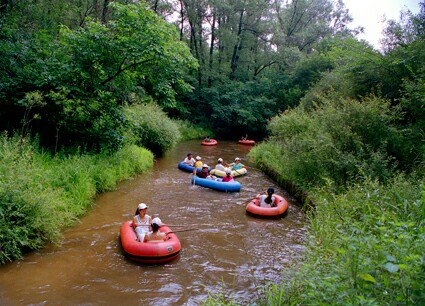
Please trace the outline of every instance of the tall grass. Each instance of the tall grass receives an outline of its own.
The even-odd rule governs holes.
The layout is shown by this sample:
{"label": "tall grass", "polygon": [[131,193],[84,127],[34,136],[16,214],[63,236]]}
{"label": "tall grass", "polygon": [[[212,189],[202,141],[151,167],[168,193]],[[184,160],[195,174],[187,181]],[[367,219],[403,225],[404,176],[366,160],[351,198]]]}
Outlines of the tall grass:
{"label": "tall grass", "polygon": [[214,133],[210,130],[203,128],[192,123],[186,120],[175,120],[173,121],[177,124],[180,135],[180,140],[189,140],[200,139],[204,138],[209,135],[210,137],[214,137]]}
{"label": "tall grass", "polygon": [[61,229],[71,224],[89,208],[96,193],[112,189],[117,182],[152,167],[153,163],[153,155],[147,150],[134,145],[130,145],[111,155],[104,153],[97,155],[82,154],[68,155],[60,154],[53,156],[43,151],[33,142],[15,137],[10,138],[3,134],[0,138],[0,263],[19,258],[26,252],[42,247],[47,241],[58,242],[61,235]]}
{"label": "tall grass", "polygon": [[425,298],[424,286],[425,282],[424,264],[425,244],[425,191],[423,182],[407,178],[403,175],[398,175],[384,186],[375,180],[367,179],[349,188],[345,192],[335,193],[332,185],[314,190],[316,201],[316,211],[310,213],[311,227],[305,258],[299,268],[284,273],[285,282],[271,289],[262,304],[273,305],[322,304],[351,305],[395,305],[424,304]]}
{"label": "tall grass", "polygon": [[151,150],[157,155],[161,155],[171,148],[179,141],[180,133],[177,124],[168,117],[161,107],[154,103],[150,103],[146,104],[136,104],[126,107],[124,112],[128,123],[127,129],[128,131],[127,136],[130,142],[133,142],[137,145],[145,147]]}

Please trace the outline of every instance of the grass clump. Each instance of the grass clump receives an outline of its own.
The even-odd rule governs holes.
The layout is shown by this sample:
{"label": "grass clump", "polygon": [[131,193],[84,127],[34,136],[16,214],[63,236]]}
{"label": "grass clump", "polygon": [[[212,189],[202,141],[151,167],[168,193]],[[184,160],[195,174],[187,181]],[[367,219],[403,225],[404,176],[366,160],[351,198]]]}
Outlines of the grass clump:
{"label": "grass clump", "polygon": [[54,156],[41,150],[35,143],[16,137],[9,138],[3,133],[0,138],[0,263],[4,263],[21,257],[26,252],[40,248],[48,241],[58,243],[61,236],[61,229],[70,225],[89,208],[96,193],[112,189],[118,181],[137,173],[153,167],[153,154],[147,150],[133,145],[129,145],[111,155],[104,152],[98,155],[82,154],[67,155],[61,154]]}

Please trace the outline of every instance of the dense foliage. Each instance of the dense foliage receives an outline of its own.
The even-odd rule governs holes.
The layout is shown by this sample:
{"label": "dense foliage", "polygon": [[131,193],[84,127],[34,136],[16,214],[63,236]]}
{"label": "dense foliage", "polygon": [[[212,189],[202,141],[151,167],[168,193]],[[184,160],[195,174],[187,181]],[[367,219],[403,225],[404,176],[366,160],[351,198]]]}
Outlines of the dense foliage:
{"label": "dense foliage", "polygon": [[[403,304],[421,304],[425,303],[423,253],[425,248],[424,229],[425,194],[424,183],[425,164],[423,83],[424,67],[415,60],[424,58],[425,3],[421,3],[422,11],[418,16],[409,15],[416,26],[408,29],[409,39],[402,36],[386,45],[386,53],[380,54],[355,40],[327,41],[322,44],[321,58],[329,58],[334,69],[323,73],[321,78],[307,91],[299,106],[274,118],[269,125],[271,135],[268,141],[254,148],[250,155],[259,166],[271,174],[282,184],[292,184],[302,190],[300,194],[314,201],[315,207],[310,212],[310,232],[305,258],[299,268],[285,272],[284,282],[270,289],[264,304]],[[399,24],[392,22],[387,31],[398,29]]]}
{"label": "dense foliage", "polygon": [[[12,6],[8,18],[2,18],[2,36],[0,40],[0,89],[1,108],[0,119],[2,129],[21,129],[23,133],[30,131],[38,134],[42,143],[49,145],[78,145],[97,149],[102,147],[117,148],[123,143],[123,135],[126,129],[122,106],[125,102],[130,104],[138,97],[151,96],[164,105],[172,104],[175,99],[175,94],[190,89],[182,78],[188,69],[197,65],[185,44],[178,41],[176,29],[158,16],[145,5],[122,5],[112,2],[109,6],[108,20],[103,21],[86,18],[83,26],[71,28],[62,25],[58,33],[34,32],[22,32],[14,28],[13,17],[23,12]],[[59,5],[56,9],[64,8]]]}
{"label": "dense foliage", "polygon": [[130,141],[130,142],[134,142],[138,145],[148,148],[156,154],[160,155],[175,145],[180,138],[180,134],[177,125],[170,119],[167,116],[157,104],[139,104],[127,107],[124,111],[128,126],[127,125]]}
{"label": "dense foliage", "polygon": [[153,163],[152,153],[136,146],[127,146],[112,155],[107,153],[95,155],[82,154],[64,155],[60,154],[53,156],[40,150],[37,145],[19,137],[9,138],[4,133],[0,137],[0,263],[20,258],[24,252],[40,248],[44,245],[46,241],[59,242],[61,229],[71,224],[89,208],[96,193],[105,191],[114,188],[117,181],[124,179],[152,167]]}

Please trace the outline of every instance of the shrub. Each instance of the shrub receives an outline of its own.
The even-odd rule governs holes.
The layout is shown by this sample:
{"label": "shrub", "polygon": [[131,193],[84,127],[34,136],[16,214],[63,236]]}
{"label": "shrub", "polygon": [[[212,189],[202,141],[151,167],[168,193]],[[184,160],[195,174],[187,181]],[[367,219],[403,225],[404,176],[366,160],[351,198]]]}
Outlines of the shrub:
{"label": "shrub", "polygon": [[145,147],[151,150],[157,155],[161,155],[176,144],[180,137],[178,126],[170,119],[167,116],[158,105],[152,103],[150,104],[138,104],[131,106],[125,107],[125,113],[128,123],[128,137],[134,141],[137,145]]}
{"label": "shrub", "polygon": [[282,177],[296,184],[305,189],[323,184],[328,178],[340,185],[367,176],[385,181],[391,174],[404,151],[400,149],[406,144],[402,131],[398,129],[396,123],[400,119],[399,111],[391,107],[387,101],[374,97],[367,98],[360,102],[347,99],[339,99],[333,100],[323,96],[320,102],[313,110],[305,110],[299,107],[274,118],[269,125],[271,132],[270,143],[258,145],[251,151],[250,156],[264,167],[277,168]]}
{"label": "shrub", "polygon": [[196,125],[186,120],[175,120],[174,122],[176,123],[181,136],[181,140],[186,140],[201,139],[208,135],[211,137],[215,136],[213,132],[205,128]]}
{"label": "shrub", "polygon": [[311,213],[311,229],[307,247],[306,257],[297,272],[292,271],[284,276],[285,282],[269,291],[266,304],[270,305],[321,304],[351,305],[356,304],[382,305],[401,304],[423,304],[425,300],[424,291],[425,278],[423,268],[423,256],[425,249],[424,228],[425,189],[420,181],[402,175],[398,175],[384,186],[376,181],[368,179],[341,192],[335,193],[335,189],[330,185],[315,190],[316,210]]}

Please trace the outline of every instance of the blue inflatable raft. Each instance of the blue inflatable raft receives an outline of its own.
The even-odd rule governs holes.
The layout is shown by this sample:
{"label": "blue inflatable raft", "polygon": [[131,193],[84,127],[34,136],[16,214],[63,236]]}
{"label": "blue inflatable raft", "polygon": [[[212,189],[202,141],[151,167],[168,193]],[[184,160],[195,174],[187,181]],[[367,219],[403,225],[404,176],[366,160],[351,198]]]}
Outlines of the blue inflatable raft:
{"label": "blue inflatable raft", "polygon": [[241,188],[241,184],[238,182],[234,180],[229,182],[222,182],[221,179],[213,180],[200,178],[198,177],[192,176],[191,180],[193,184],[208,188],[209,188],[220,191],[229,192],[239,192]]}
{"label": "blue inflatable raft", "polygon": [[[182,163],[184,162],[180,162],[178,165],[178,168],[181,170],[188,172],[193,172],[194,168],[195,167]],[[202,170],[199,166],[197,169],[197,172],[200,172]],[[211,169],[211,167],[209,167],[209,172]]]}

